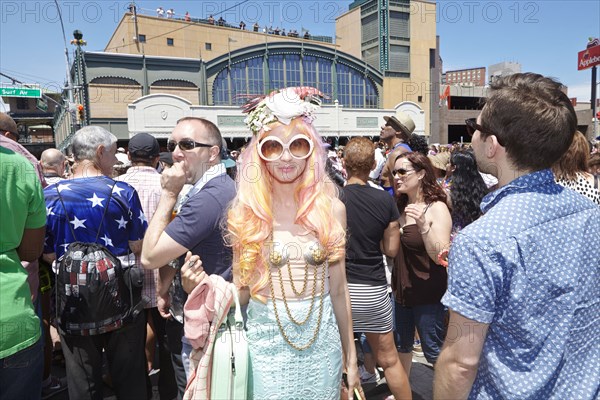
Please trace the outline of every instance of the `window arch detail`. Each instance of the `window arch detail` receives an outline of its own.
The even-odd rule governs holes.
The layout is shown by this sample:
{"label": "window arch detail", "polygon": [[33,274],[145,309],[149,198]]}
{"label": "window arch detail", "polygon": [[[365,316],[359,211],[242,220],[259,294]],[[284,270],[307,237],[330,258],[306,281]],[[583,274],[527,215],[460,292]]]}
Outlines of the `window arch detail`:
{"label": "window arch detail", "polygon": [[138,86],[140,85],[136,80],[128,78],[122,77],[118,77],[106,76],[104,77],[97,77],[91,80],[89,84],[93,84],[116,85],[125,85],[129,86],[134,85]]}
{"label": "window arch detail", "polygon": [[152,86],[167,87],[182,87],[195,88],[198,86],[193,83],[185,80],[175,79],[161,79],[152,83]]}

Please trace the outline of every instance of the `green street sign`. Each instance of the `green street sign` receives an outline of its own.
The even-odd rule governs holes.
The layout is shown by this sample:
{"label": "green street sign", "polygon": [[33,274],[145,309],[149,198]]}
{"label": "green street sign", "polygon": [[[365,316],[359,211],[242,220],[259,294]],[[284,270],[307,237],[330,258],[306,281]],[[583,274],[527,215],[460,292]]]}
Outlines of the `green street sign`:
{"label": "green street sign", "polygon": [[36,103],[36,108],[40,110],[40,111],[47,112],[48,108],[48,104],[46,100],[44,99],[38,99]]}
{"label": "green street sign", "polygon": [[0,87],[0,96],[5,97],[13,97],[36,98],[41,98],[41,88],[24,88],[4,87]]}

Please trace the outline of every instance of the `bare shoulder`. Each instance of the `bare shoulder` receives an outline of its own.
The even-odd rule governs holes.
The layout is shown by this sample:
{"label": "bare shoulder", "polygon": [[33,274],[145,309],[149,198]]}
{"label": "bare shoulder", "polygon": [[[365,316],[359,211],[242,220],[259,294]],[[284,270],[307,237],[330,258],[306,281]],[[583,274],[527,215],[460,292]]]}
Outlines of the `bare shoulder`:
{"label": "bare shoulder", "polygon": [[448,206],[445,202],[440,201],[436,201],[430,205],[429,212],[433,215],[437,216],[444,215],[448,215],[450,214]]}
{"label": "bare shoulder", "polygon": [[346,218],[346,210],[345,206],[342,201],[337,198],[333,198],[332,201],[332,208],[334,217],[340,221],[343,221],[345,224]]}
{"label": "bare shoulder", "polygon": [[341,200],[337,198],[333,198],[332,201],[332,207],[333,211],[336,215],[339,213],[343,213],[345,216],[346,210],[345,206]]}

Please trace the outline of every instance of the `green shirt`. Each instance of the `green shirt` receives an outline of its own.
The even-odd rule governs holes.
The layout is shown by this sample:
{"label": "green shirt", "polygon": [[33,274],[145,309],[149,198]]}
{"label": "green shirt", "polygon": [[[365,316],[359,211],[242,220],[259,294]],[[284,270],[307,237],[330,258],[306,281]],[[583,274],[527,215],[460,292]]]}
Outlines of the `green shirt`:
{"label": "green shirt", "polygon": [[0,359],[10,356],[36,343],[41,333],[39,319],[36,314],[31,299],[31,295],[27,280],[27,272],[22,266],[16,250],[20,244],[25,229],[37,229],[43,227],[46,222],[45,204],[41,184],[31,163],[24,157],[4,147],[0,147]]}

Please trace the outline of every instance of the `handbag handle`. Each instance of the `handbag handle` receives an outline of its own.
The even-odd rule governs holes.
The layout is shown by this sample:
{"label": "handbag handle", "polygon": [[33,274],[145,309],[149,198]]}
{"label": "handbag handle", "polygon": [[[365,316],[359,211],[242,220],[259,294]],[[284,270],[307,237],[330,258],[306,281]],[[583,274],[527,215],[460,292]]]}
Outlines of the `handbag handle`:
{"label": "handbag handle", "polygon": [[232,284],[229,285],[231,291],[233,295],[235,306],[235,311],[234,316],[235,324],[237,328],[242,328],[244,327],[244,323],[241,308],[239,297],[239,294],[237,288]]}

